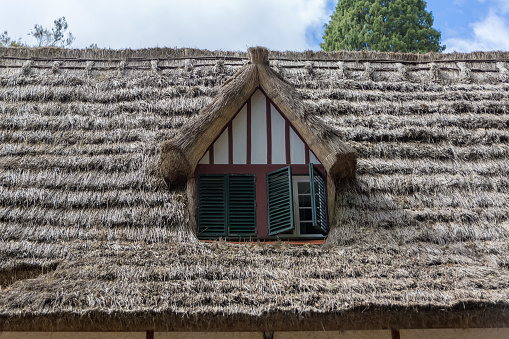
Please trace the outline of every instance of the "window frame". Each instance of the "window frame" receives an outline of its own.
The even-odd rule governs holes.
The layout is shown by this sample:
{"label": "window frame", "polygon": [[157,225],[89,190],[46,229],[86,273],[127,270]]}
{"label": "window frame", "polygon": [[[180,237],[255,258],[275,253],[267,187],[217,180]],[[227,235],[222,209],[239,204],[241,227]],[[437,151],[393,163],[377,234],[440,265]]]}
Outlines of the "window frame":
{"label": "window frame", "polygon": [[[327,177],[321,164],[314,165],[311,163],[306,164],[284,165],[217,165],[204,165],[196,171],[196,195],[197,200],[195,212],[197,217],[197,234],[199,239],[208,240],[219,239],[221,238],[235,240],[243,239],[248,240],[253,240],[257,239],[262,240],[284,239],[295,240],[318,240],[325,239],[329,231],[327,210],[329,206],[327,201],[328,197],[327,192]],[[224,233],[215,235],[204,232],[199,218],[201,201],[199,195],[199,178],[208,175],[224,176],[245,175],[254,177],[254,197],[255,203],[253,208],[255,217],[253,222],[256,223],[251,234],[232,234],[228,228]],[[293,179],[309,181],[311,190],[311,178],[314,177],[314,182],[319,181],[317,186],[321,187],[321,198],[315,204],[325,208],[319,211],[324,218],[321,225],[326,225],[322,234],[315,233],[303,234],[292,232],[289,234],[283,234],[285,230],[276,233],[270,232],[269,215],[270,211],[268,207],[269,199],[269,186],[267,180],[267,176],[274,172],[282,172],[292,173],[291,179],[288,181],[288,173],[280,180],[290,182],[292,191],[291,200],[292,211],[291,218],[294,218],[293,208],[294,204],[293,187],[297,185]],[[292,230],[297,226],[297,222],[291,221],[291,228]],[[288,211],[289,207],[285,205],[284,210]],[[318,229],[314,221],[312,226]]]}
{"label": "window frame", "polygon": [[[328,234],[308,233],[301,233],[300,222],[301,222],[299,210],[301,209],[298,197],[299,195],[297,186],[299,182],[306,182],[310,183],[310,179],[309,175],[292,175],[292,184],[293,188],[292,191],[293,213],[293,228],[292,233],[280,233],[272,237],[280,238],[297,239],[306,239],[310,238],[317,239],[325,239]],[[309,207],[309,209],[313,210],[313,207]],[[311,220],[303,222],[313,222]],[[310,190],[310,196],[312,200],[311,194]]]}
{"label": "window frame", "polygon": [[[327,210],[327,197],[325,191],[325,180],[319,170],[310,162],[308,166],[309,171],[308,175],[300,174],[293,175],[291,171],[291,166],[284,167],[280,169],[267,174],[267,182],[269,182],[269,176],[281,172],[287,171],[290,180],[291,210],[292,216],[291,221],[292,225],[277,233],[271,233],[271,220],[269,204],[271,200],[267,199],[268,220],[269,236],[275,238],[300,238],[298,239],[309,238],[322,239],[326,237],[328,233]],[[319,226],[323,233],[319,234],[312,233],[308,234],[302,234],[300,230],[300,213],[299,215],[300,206],[298,196],[298,182],[309,182],[311,202],[312,219],[311,222],[313,227]],[[316,200],[316,196],[321,194],[323,201],[318,203],[323,210],[321,216],[323,220],[320,225],[318,222],[319,213]],[[315,180],[321,180],[321,187],[315,183]],[[269,186],[267,190],[267,196],[271,195]],[[290,231],[291,229],[292,233],[284,233]]]}

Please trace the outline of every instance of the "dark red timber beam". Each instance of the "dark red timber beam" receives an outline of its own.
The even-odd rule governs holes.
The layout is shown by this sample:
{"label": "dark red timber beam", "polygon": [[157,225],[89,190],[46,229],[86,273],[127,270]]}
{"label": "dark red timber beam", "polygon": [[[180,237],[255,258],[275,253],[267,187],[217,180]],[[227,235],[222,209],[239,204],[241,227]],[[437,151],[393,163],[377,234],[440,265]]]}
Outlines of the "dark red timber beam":
{"label": "dark red timber beam", "polygon": [[270,107],[271,103],[268,97],[266,96],[265,95],[266,101],[266,116],[267,136],[267,164],[271,164],[272,162],[271,151],[272,153],[272,144],[271,115],[271,109]]}
{"label": "dark red timber beam", "polygon": [[290,125],[288,121],[288,120],[285,119],[285,143],[286,151],[285,149],[286,157],[286,164],[291,164],[290,149]]}
{"label": "dark red timber beam", "polygon": [[[265,174],[282,168],[288,166],[288,164],[272,164],[268,165],[262,164],[247,165],[239,164],[235,165],[223,164],[218,164],[214,165],[197,165],[194,173],[198,175],[203,174],[215,174],[219,173],[238,174],[252,174],[267,175]],[[309,164],[291,164],[292,174],[299,175],[309,175]],[[323,165],[319,164],[315,164],[315,167],[325,176],[325,169]]]}
{"label": "dark red timber beam", "polygon": [[247,107],[247,141],[246,160],[246,164],[251,164],[251,98],[249,98],[246,103]]}
{"label": "dark red timber beam", "polygon": [[234,163],[233,158],[233,132],[232,121],[231,119],[227,126],[228,134],[228,162],[229,164],[233,164]]}
{"label": "dark red timber beam", "polygon": [[213,153],[214,147],[214,143],[212,143],[209,147],[209,164],[214,164],[214,151]]}

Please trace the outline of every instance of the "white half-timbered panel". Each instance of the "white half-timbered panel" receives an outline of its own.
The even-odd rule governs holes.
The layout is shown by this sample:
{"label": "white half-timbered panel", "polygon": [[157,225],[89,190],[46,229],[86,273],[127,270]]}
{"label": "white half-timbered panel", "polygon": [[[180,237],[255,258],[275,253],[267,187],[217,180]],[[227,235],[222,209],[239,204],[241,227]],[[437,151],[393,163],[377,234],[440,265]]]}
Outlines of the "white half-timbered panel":
{"label": "white half-timbered panel", "polygon": [[266,97],[259,89],[251,96],[251,164],[267,164],[267,123],[266,119],[267,115],[266,110]]}
{"label": "white half-timbered panel", "polygon": [[232,121],[233,155],[233,164],[246,164],[247,158],[247,105],[244,105],[242,109]]}
{"label": "white half-timbered panel", "polygon": [[210,160],[209,162],[209,151],[207,151],[198,163],[199,164],[209,164]]}
{"label": "white half-timbered panel", "polygon": [[290,128],[290,158],[291,164],[305,164],[305,145],[301,138],[296,133],[293,128]]}
{"label": "white half-timbered panel", "polygon": [[228,134],[228,130],[226,128],[222,133],[220,137],[218,138],[214,144],[214,164],[228,164],[229,160]]}
{"label": "white half-timbered panel", "polygon": [[286,164],[286,156],[285,133],[285,120],[271,103],[271,115],[270,113],[271,121],[271,148],[272,164]]}
{"label": "white half-timbered panel", "polygon": [[320,162],[319,161],[311,150],[309,150],[309,161],[314,164],[320,164]]}

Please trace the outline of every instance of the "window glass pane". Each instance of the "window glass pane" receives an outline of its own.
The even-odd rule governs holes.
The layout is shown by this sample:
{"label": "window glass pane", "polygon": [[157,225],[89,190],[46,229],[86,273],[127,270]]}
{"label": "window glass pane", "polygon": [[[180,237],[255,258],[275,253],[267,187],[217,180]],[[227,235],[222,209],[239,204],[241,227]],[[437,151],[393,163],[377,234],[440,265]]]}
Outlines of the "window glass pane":
{"label": "window glass pane", "polygon": [[301,194],[306,193],[310,193],[310,183],[308,182],[298,182],[298,193]]}
{"label": "window glass pane", "polygon": [[299,195],[298,197],[299,203],[299,207],[311,207],[311,196],[309,195]]}
{"label": "window glass pane", "polygon": [[299,209],[299,218],[301,222],[304,221],[312,221],[312,211],[309,207],[309,209]]}
{"label": "window glass pane", "polygon": [[313,227],[311,222],[301,222],[300,225],[300,233],[303,234],[322,234],[321,232]]}

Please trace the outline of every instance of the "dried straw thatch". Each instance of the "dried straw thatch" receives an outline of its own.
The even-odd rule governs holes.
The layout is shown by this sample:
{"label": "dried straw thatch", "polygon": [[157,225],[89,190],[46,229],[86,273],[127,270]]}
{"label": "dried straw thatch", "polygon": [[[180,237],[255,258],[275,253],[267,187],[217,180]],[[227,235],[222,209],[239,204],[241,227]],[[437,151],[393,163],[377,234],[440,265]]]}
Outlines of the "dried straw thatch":
{"label": "dried straw thatch", "polygon": [[[0,48],[0,330],[175,330],[344,329],[406,327],[476,327],[509,326],[509,114],[508,53],[434,54],[421,55],[366,52],[269,52],[269,67],[249,63],[248,53],[215,52],[187,49],[155,49],[130,51]],[[197,160],[185,152],[194,141],[192,122],[204,118],[197,113],[215,105],[231,84],[248,75],[253,66],[278,75],[281,96],[291,92],[303,99],[293,109],[310,129],[315,124],[318,137],[334,146],[339,138],[357,153],[356,179],[338,182],[334,220],[325,246],[203,244],[198,242],[188,224],[188,197],[182,186],[169,186],[160,173],[161,165],[187,174]],[[185,160],[163,164],[160,143],[170,139],[180,140],[179,148],[161,149]]]}

